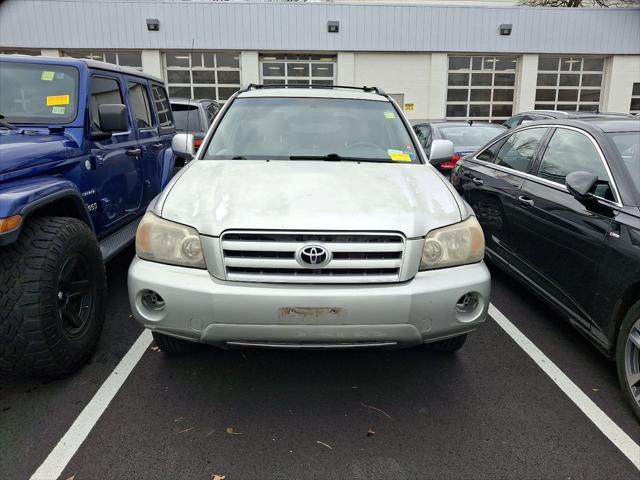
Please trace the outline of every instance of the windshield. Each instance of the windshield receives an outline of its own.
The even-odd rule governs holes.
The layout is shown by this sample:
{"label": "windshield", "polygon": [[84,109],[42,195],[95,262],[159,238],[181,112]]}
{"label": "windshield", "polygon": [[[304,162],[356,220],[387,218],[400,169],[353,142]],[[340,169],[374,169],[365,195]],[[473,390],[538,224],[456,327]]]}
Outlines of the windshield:
{"label": "windshield", "polygon": [[307,159],[352,160],[419,163],[410,135],[391,103],[383,101],[325,98],[268,97],[264,98],[240,98],[235,101],[223,118],[213,137],[205,155],[204,159],[284,159],[303,160]]}
{"label": "windshield", "polygon": [[506,128],[502,126],[482,125],[484,126],[445,126],[439,127],[441,135],[444,139],[449,140],[456,146],[481,146],[483,145],[501,133],[505,131]]}
{"label": "windshield", "polygon": [[198,107],[193,105],[177,104],[172,104],[171,107],[173,114],[176,130],[182,132],[200,132],[204,130],[202,126],[200,114],[198,111]]}
{"label": "windshield", "polygon": [[612,140],[629,172],[632,179],[639,192],[640,190],[640,132],[624,132],[622,133],[612,133],[608,134]]}
{"label": "windshield", "polygon": [[78,89],[78,70],[70,66],[0,62],[0,112],[7,122],[19,124],[62,124],[72,122],[76,116]]}

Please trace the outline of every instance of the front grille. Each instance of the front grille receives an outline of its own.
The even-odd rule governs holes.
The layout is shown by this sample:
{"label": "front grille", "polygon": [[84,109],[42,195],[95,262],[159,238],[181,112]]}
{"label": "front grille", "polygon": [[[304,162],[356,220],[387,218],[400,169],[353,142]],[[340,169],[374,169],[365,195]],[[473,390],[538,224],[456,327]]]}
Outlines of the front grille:
{"label": "front grille", "polygon": [[[222,235],[221,243],[227,280],[238,281],[276,283],[378,283],[399,281],[404,249],[404,239],[400,234],[376,233],[333,233],[229,232]],[[333,258],[325,265],[319,268],[302,265],[296,258],[296,253],[308,244],[324,246],[331,254]]]}

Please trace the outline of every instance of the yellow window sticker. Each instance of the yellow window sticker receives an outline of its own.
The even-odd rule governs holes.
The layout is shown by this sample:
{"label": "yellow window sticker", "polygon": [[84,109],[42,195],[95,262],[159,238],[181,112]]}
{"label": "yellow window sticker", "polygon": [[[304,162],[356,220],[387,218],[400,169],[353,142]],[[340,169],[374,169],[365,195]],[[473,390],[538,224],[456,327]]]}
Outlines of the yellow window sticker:
{"label": "yellow window sticker", "polygon": [[46,99],[46,105],[48,106],[69,105],[70,101],[70,95],[58,95],[54,96],[47,96]]}
{"label": "yellow window sticker", "polygon": [[411,162],[411,158],[409,154],[399,150],[395,150],[389,149],[388,152],[389,157],[392,161],[397,162]]}
{"label": "yellow window sticker", "polygon": [[53,81],[55,76],[55,72],[51,71],[42,71],[41,78],[42,81]]}
{"label": "yellow window sticker", "polygon": [[388,119],[395,119],[396,117],[394,112],[390,111],[385,111],[384,113],[384,117]]}
{"label": "yellow window sticker", "polygon": [[66,107],[62,106],[53,106],[51,112],[53,114],[59,114],[64,115],[66,111]]}

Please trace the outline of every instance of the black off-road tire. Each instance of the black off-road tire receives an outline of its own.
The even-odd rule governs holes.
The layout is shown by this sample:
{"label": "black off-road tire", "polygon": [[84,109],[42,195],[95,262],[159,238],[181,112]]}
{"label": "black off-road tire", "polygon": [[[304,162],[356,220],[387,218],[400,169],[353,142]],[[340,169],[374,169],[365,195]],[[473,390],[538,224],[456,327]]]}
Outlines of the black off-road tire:
{"label": "black off-road tire", "polygon": [[157,346],[165,353],[169,355],[182,355],[191,353],[196,351],[202,346],[198,343],[180,339],[156,332],[152,332],[153,337]]}
{"label": "black off-road tire", "polygon": [[464,345],[467,338],[467,334],[463,334],[458,336],[452,337],[447,339],[429,343],[423,345],[423,349],[430,351],[442,353],[450,353],[454,352],[458,350]]}
{"label": "black off-road tire", "polygon": [[[17,241],[13,244],[0,248],[0,370],[23,375],[64,375],[74,371],[87,361],[96,346],[104,321],[104,300],[106,292],[106,275],[100,250],[93,231],[83,222],[75,218],[59,217],[30,218],[23,228]],[[71,282],[74,286],[83,292],[70,296],[80,303],[78,318],[78,328],[72,329],[67,327],[68,318],[61,313],[69,300],[60,290],[61,282]],[[66,272],[77,272],[67,277]],[[86,282],[78,279],[86,277]]]}
{"label": "black off-road tire", "polygon": [[626,345],[629,334],[636,321],[640,318],[640,299],[630,307],[621,323],[616,344],[616,364],[619,381],[621,389],[625,398],[639,420],[640,418],[640,406],[634,398],[630,387],[626,377],[625,364]]}

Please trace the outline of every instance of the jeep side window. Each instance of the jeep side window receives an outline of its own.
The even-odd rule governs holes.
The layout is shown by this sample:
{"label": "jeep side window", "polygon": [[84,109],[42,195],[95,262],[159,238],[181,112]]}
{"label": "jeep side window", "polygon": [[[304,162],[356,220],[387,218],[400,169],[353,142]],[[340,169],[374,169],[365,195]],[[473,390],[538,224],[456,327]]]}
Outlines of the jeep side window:
{"label": "jeep side window", "polygon": [[138,128],[148,128],[153,125],[151,117],[149,102],[146,92],[145,86],[143,84],[135,82],[129,82],[128,86],[129,90],[129,98],[135,122]]}
{"label": "jeep side window", "polygon": [[102,132],[99,116],[98,107],[104,104],[124,104],[122,94],[117,80],[112,78],[92,76],[90,81],[91,85],[90,104],[91,132]]}
{"label": "jeep side window", "polygon": [[157,85],[152,85],[152,91],[159,122],[160,127],[173,127],[173,120],[169,100],[165,91],[163,88]]}

